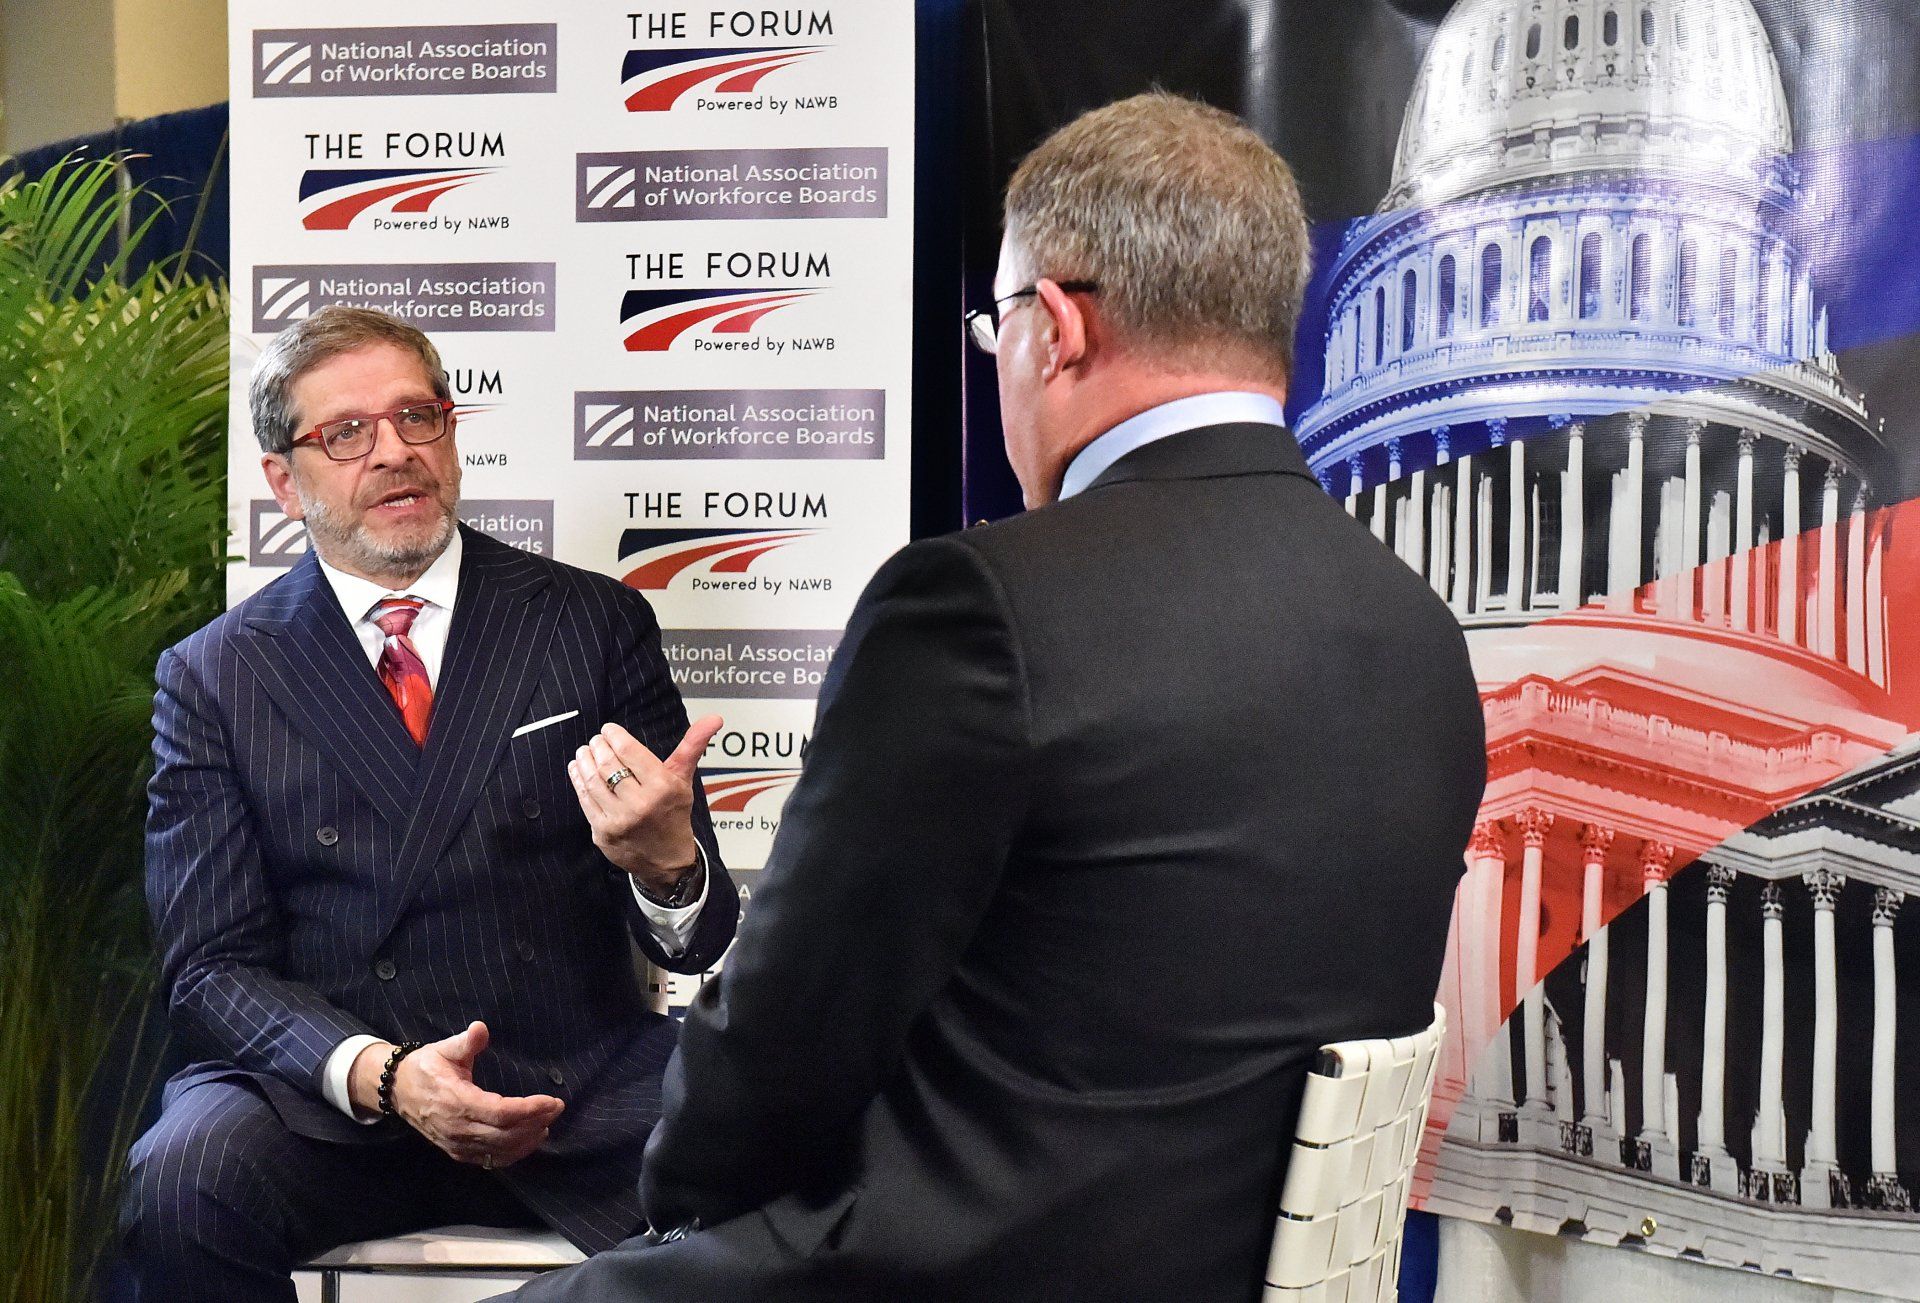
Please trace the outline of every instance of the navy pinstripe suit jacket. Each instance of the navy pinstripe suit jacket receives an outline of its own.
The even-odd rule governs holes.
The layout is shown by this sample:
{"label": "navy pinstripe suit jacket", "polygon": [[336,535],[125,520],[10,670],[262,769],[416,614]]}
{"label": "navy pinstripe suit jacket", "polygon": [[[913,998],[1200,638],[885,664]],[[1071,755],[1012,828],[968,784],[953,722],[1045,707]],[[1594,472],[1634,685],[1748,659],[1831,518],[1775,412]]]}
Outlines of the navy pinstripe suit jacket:
{"label": "navy pinstripe suit jacket", "polygon": [[[433,1041],[483,1019],[493,1036],[475,1080],[500,1094],[555,1093],[569,1104],[545,1149],[502,1175],[548,1223],[594,1250],[632,1233],[641,1218],[633,1187],[643,1143],[659,1112],[659,1073],[671,1030],[646,1006],[627,940],[635,937],[657,965],[697,973],[718,960],[734,933],[738,900],[718,855],[704,797],[696,798],[695,829],[712,867],[708,899],[686,955],[670,960],[650,935],[624,875],[597,852],[564,771],[568,758],[604,721],[619,721],[661,755],[679,742],[687,723],[647,601],[611,579],[527,554],[468,530],[455,609],[426,747],[414,746],[312,554],[281,578],[164,654],[158,666],[146,879],[172,1015],[204,1057],[169,1083],[168,1101],[208,1078],[250,1079],[299,1135],[365,1144],[387,1129],[354,1124],[322,1099],[319,1075],[331,1049],[350,1034]],[[513,738],[516,726],[573,710],[576,718]]]}

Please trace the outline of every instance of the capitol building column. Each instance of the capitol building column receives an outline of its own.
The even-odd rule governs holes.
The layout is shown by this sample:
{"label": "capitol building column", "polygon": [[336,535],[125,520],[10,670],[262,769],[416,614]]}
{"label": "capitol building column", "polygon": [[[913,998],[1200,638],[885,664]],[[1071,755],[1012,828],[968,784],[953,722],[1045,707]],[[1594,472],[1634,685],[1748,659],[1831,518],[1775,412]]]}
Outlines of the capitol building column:
{"label": "capitol building column", "polygon": [[1560,610],[1572,610],[1582,605],[1584,595],[1582,591],[1583,546],[1585,534],[1585,516],[1583,484],[1584,423],[1576,421],[1569,426],[1567,448],[1567,466],[1562,485],[1558,591]]}
{"label": "capitol building column", "polygon": [[1463,910],[1465,923],[1462,947],[1463,983],[1469,1003],[1463,1013],[1462,1034],[1477,1060],[1469,1063],[1469,1077],[1474,1092],[1497,1110],[1513,1108],[1511,1049],[1504,1008],[1500,963],[1506,859],[1504,837],[1498,820],[1477,823],[1468,846],[1469,878]]}
{"label": "capitol building column", "polygon": [[1789,445],[1783,453],[1783,527],[1779,552],[1778,601],[1777,627],[1779,639],[1791,643],[1798,643],[1800,588],[1798,577],[1798,550],[1800,527],[1799,467],[1802,453],[1796,445]]}
{"label": "capitol building column", "polygon": [[1436,594],[1444,601],[1448,594],[1448,576],[1452,560],[1451,548],[1453,533],[1451,519],[1452,493],[1437,469],[1450,461],[1450,427],[1444,424],[1434,427],[1432,432],[1435,448],[1435,478],[1429,515],[1428,580]]}
{"label": "capitol building column", "polygon": [[1706,973],[1700,1107],[1692,1181],[1727,1194],[1739,1193],[1738,1172],[1725,1143],[1725,1080],[1727,993],[1726,915],[1729,892],[1737,878],[1735,870],[1715,862],[1705,865],[1708,878],[1707,898]]}
{"label": "capitol building column", "polygon": [[1524,612],[1529,606],[1527,570],[1527,495],[1525,442],[1516,438],[1509,445],[1507,563],[1507,583],[1505,609],[1511,612]]}
{"label": "capitol building column", "polygon": [[1874,998],[1871,1092],[1871,1176],[1867,1191],[1869,1205],[1895,1211],[1911,1211],[1912,1199],[1898,1178],[1895,1141],[1895,1065],[1897,978],[1893,932],[1897,913],[1904,900],[1903,892],[1880,886],[1875,890],[1873,914]]}
{"label": "capitol building column", "polygon": [[1845,659],[1850,668],[1863,675],[1867,673],[1866,642],[1866,535],[1868,524],[1866,513],[1867,484],[1861,483],[1856,490],[1847,524],[1848,537],[1846,571]]}
{"label": "capitol building column", "polygon": [[1401,545],[1404,562],[1417,573],[1425,577],[1427,562],[1427,534],[1429,526],[1426,485],[1427,473],[1424,468],[1413,472],[1409,479],[1409,495],[1406,511],[1406,535]]}
{"label": "capitol building column", "polygon": [[1582,936],[1587,949],[1584,989],[1582,1067],[1582,1121],[1591,1131],[1596,1154],[1618,1154],[1618,1135],[1613,1132],[1606,1094],[1606,1016],[1609,957],[1609,935],[1604,914],[1605,859],[1615,836],[1613,829],[1589,823],[1581,831],[1583,882]]}
{"label": "capitol building column", "polygon": [[1648,840],[1643,845],[1640,861],[1648,901],[1648,946],[1643,1035],[1642,1080],[1642,1124],[1639,1139],[1648,1148],[1652,1161],[1651,1174],[1667,1180],[1679,1181],[1677,1148],[1672,1141],[1666,1116],[1666,1064],[1665,1047],[1668,988],[1668,889],[1666,876],[1673,854],[1673,846]]}
{"label": "capitol building column", "polygon": [[1642,574],[1642,552],[1645,413],[1636,412],[1629,415],[1627,423],[1628,436],[1626,466],[1614,479],[1615,500],[1612,504],[1608,577],[1608,609],[1622,613],[1631,612]]}
{"label": "capitol building column", "polygon": [[1458,459],[1453,490],[1453,569],[1450,597],[1450,604],[1456,616],[1464,617],[1469,612],[1475,554],[1473,547],[1475,504],[1475,489],[1471,454],[1465,454]]}
{"label": "capitol building column", "polygon": [[1544,1117],[1548,1111],[1544,1003],[1537,963],[1541,915],[1541,888],[1545,840],[1554,820],[1553,814],[1532,807],[1522,811],[1516,820],[1523,837],[1522,883],[1517,926],[1515,973],[1516,992],[1522,999],[1524,1024],[1525,1110],[1529,1114]]}
{"label": "capitol building column", "polygon": [[1812,1207],[1836,1207],[1834,1186],[1838,1184],[1836,1125],[1837,1022],[1837,967],[1835,933],[1835,907],[1846,880],[1842,873],[1819,867],[1803,875],[1814,903],[1815,999],[1813,1046],[1812,1124],[1807,1137],[1801,1184],[1802,1203]]}
{"label": "capitol building column", "polygon": [[1823,475],[1821,524],[1817,553],[1816,623],[1814,633],[1813,649],[1823,657],[1835,658],[1837,650],[1837,620],[1839,493],[1840,467],[1829,463]]}
{"label": "capitol building column", "polygon": [[1751,1141],[1752,1183],[1749,1192],[1761,1198],[1774,1199],[1785,1174],[1785,1130],[1783,1100],[1784,1051],[1784,965],[1782,889],[1778,883],[1769,882],[1763,889],[1763,1003],[1760,1078],[1756,1114]]}
{"label": "capitol building column", "polygon": [[1750,550],[1754,547],[1754,453],[1757,437],[1752,430],[1741,430],[1740,435],[1736,490],[1735,533],[1732,541],[1731,628],[1746,631],[1751,625],[1750,614],[1753,604]]}
{"label": "capitol building column", "polygon": [[1868,546],[1865,586],[1865,654],[1868,678],[1884,687],[1887,683],[1886,667],[1885,620],[1883,604],[1884,582],[1884,526],[1876,522],[1872,532],[1873,536]]}
{"label": "capitol building column", "polygon": [[1683,477],[1682,533],[1678,576],[1678,618],[1691,622],[1700,614],[1696,599],[1696,583],[1701,562],[1702,498],[1701,441],[1706,422],[1697,418],[1687,421]]}

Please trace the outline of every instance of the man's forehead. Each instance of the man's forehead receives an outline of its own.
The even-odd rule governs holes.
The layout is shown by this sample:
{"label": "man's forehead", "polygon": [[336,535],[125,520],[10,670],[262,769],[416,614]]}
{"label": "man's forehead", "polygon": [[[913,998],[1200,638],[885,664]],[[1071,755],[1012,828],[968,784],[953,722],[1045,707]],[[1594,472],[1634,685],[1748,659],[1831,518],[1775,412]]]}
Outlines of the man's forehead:
{"label": "man's forehead", "polygon": [[378,397],[411,398],[430,398],[438,396],[423,360],[410,350],[386,341],[377,341],[337,353],[302,372],[290,385],[294,395],[314,419],[323,419],[339,411],[350,411]]}

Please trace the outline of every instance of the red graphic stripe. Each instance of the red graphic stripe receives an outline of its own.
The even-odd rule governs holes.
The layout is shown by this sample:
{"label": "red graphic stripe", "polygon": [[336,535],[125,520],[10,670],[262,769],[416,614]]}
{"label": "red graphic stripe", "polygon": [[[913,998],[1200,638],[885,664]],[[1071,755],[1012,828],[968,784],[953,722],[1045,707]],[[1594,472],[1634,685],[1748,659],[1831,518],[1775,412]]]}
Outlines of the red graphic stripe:
{"label": "red graphic stripe", "polygon": [[303,228],[310,230],[345,230],[355,217],[375,204],[392,197],[430,186],[446,186],[448,182],[469,180],[486,173],[476,172],[451,177],[442,175],[413,179],[350,195],[316,209],[303,219]]}
{"label": "red graphic stripe", "polygon": [[724,541],[681,550],[642,565],[629,572],[622,581],[630,587],[643,590],[661,590],[682,571],[704,559],[740,548],[789,541],[805,536],[804,532],[783,535],[766,535],[729,539]]}
{"label": "red graphic stripe", "polygon": [[743,573],[753,561],[766,554],[786,545],[786,542],[778,542],[767,546],[737,553],[715,563],[711,568],[712,573]]}
{"label": "red graphic stripe", "polygon": [[748,332],[762,317],[787,305],[793,300],[754,309],[725,319],[714,325],[712,334],[743,334]]}
{"label": "red graphic stripe", "polygon": [[403,199],[394,205],[393,212],[398,213],[414,213],[425,212],[436,199],[447,193],[464,185],[467,181],[456,181],[435,189],[415,193]]}
{"label": "red graphic stripe", "polygon": [[770,775],[763,773],[716,779],[703,778],[703,788],[708,793],[723,792],[746,785],[757,785],[769,783],[792,777],[792,775]]}
{"label": "red graphic stripe", "polygon": [[702,82],[763,63],[786,59],[786,51],[776,55],[764,54],[686,71],[642,87],[626,99],[625,104],[629,111],[662,111],[670,109],[681,94]]}
{"label": "red graphic stripe", "polygon": [[706,304],[659,319],[633,332],[625,339],[626,351],[665,351],[683,331],[706,320],[763,304],[783,305],[806,295],[789,293],[768,295],[758,298]]}
{"label": "red graphic stripe", "polygon": [[715,812],[726,813],[741,813],[753,799],[791,780],[791,776],[784,776],[778,779],[766,781],[753,786],[738,787],[715,797],[712,787],[708,789],[710,809]]}
{"label": "red graphic stripe", "polygon": [[728,78],[715,87],[716,93],[749,93],[757,89],[758,82],[768,74],[789,66],[818,51],[808,51],[762,68],[752,69]]}

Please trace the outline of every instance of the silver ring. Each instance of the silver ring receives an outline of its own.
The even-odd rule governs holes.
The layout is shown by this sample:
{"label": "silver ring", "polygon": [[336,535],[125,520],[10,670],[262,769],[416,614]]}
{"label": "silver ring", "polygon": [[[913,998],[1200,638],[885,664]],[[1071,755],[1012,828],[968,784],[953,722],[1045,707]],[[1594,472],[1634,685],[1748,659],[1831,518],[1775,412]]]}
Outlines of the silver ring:
{"label": "silver ring", "polygon": [[493,1157],[490,1152],[483,1155],[481,1164],[484,1170],[490,1171],[493,1170]]}
{"label": "silver ring", "polygon": [[605,777],[604,781],[610,791],[614,790],[620,782],[632,776],[630,769],[620,768]]}

